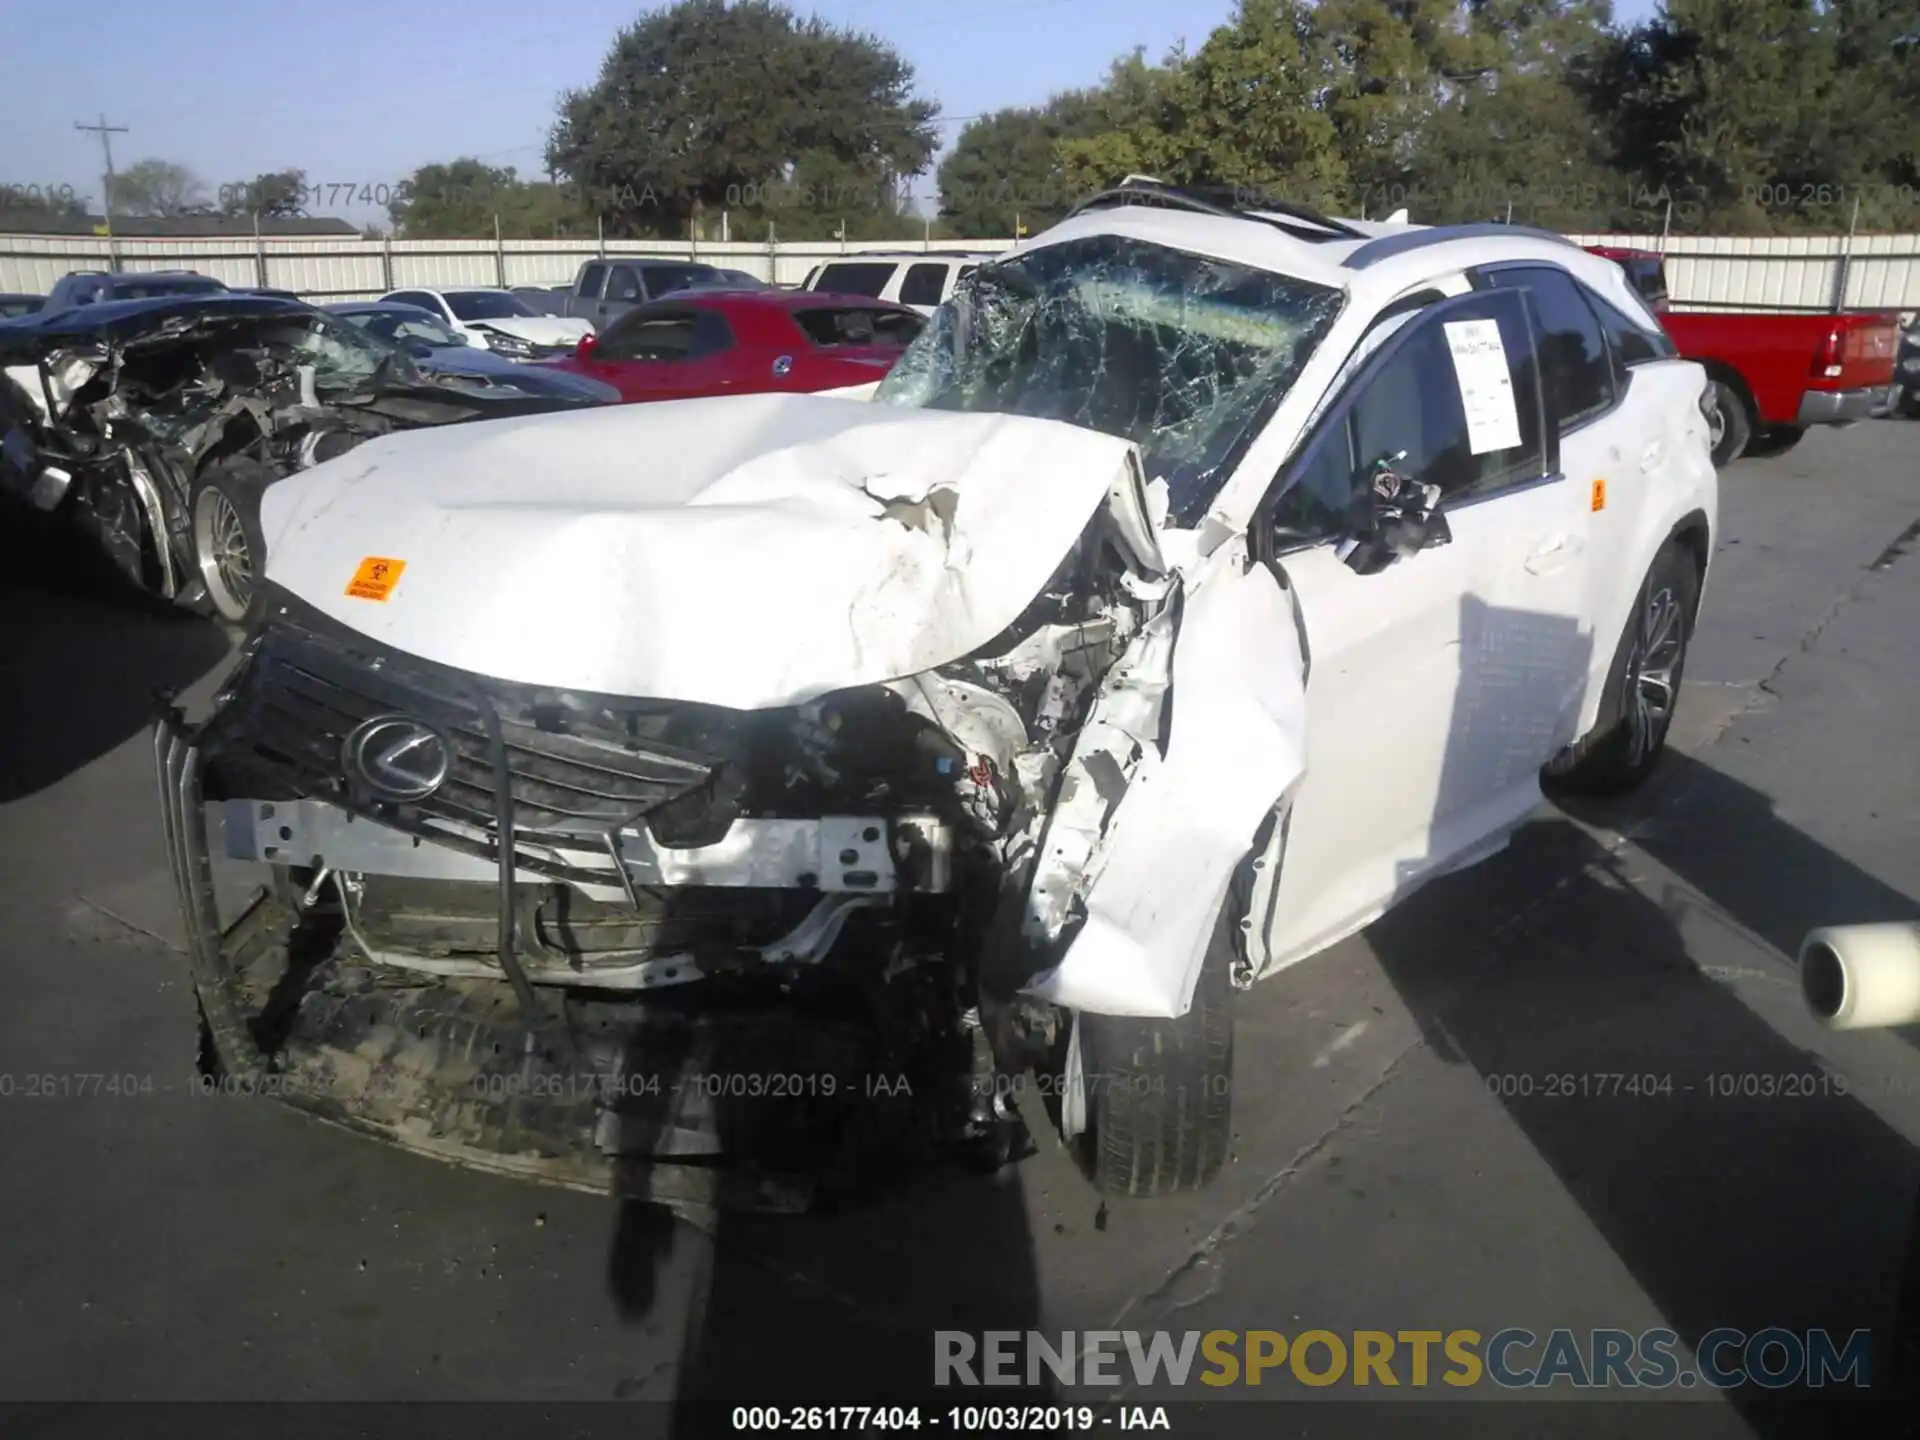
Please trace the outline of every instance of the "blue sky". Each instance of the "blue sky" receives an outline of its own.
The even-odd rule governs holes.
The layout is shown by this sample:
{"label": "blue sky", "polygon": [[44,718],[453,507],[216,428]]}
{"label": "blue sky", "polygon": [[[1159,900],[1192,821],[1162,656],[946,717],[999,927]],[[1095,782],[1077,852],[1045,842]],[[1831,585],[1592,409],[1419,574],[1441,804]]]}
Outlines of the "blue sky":
{"label": "blue sky", "polygon": [[[130,132],[112,136],[116,166],[153,155],[186,164],[213,189],[292,166],[338,195],[396,182],[422,163],[472,154],[534,174],[560,92],[591,83],[615,32],[648,7],[634,0],[339,0],[297,7],[251,1],[90,0],[21,10],[0,51],[0,186],[67,185],[98,197],[101,161],[98,137],[73,128],[104,115]],[[821,0],[794,8],[881,34],[916,67],[920,88],[950,118],[940,131],[949,143],[966,117],[1096,80],[1111,59],[1141,44],[1155,57],[1183,36],[1195,46],[1232,11],[1232,0],[970,0],[960,6],[928,0]],[[1616,14],[1634,19],[1651,11],[1654,0],[1616,0]],[[357,221],[383,218],[378,206],[340,203],[338,211]],[[931,194],[930,174],[915,188]]]}

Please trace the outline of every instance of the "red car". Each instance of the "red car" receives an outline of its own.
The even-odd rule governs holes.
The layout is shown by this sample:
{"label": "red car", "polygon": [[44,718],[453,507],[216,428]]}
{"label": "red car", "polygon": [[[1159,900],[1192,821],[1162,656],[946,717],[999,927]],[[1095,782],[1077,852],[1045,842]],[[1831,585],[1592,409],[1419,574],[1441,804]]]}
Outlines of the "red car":
{"label": "red car", "polygon": [[610,384],[629,402],[777,391],[810,392],[872,383],[882,378],[926,322],[917,312],[900,305],[859,296],[766,290],[683,293],[632,308],[600,334],[583,338],[572,356],[544,362]]}
{"label": "red car", "polygon": [[1661,320],[1682,357],[1701,363],[1715,385],[1716,408],[1711,423],[1714,464],[1722,467],[1743,455],[1781,453],[1799,440],[1809,425],[1853,423],[1893,404],[1895,359],[1899,344],[1898,324],[1881,315],[1865,313],[1723,312],[1678,313],[1670,308],[1662,257],[1654,252],[1589,246],[1593,252],[1618,262]]}

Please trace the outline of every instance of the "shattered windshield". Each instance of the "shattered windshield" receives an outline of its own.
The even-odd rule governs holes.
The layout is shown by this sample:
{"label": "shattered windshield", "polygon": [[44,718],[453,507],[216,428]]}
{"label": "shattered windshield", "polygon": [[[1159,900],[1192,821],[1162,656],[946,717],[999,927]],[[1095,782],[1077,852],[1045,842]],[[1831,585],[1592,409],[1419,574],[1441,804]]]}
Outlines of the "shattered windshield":
{"label": "shattered windshield", "polygon": [[387,381],[403,382],[411,378],[411,363],[397,347],[385,342],[357,326],[333,316],[318,314],[296,319],[304,330],[291,344],[295,363],[314,366],[314,381],[317,392],[361,392]]}
{"label": "shattered windshield", "polygon": [[455,347],[466,348],[464,339],[436,317],[428,313],[397,307],[390,310],[353,313],[346,317],[354,326],[383,340],[396,343],[416,338],[434,347]]}
{"label": "shattered windshield", "polygon": [[1341,291],[1304,280],[1125,237],[1102,235],[1047,246],[976,270],[907,350],[873,396],[876,403],[1054,418],[1138,443],[1149,478],[1167,481],[1176,519],[1196,518],[1217,493],[1241,444],[1291,384],[1340,311]]}

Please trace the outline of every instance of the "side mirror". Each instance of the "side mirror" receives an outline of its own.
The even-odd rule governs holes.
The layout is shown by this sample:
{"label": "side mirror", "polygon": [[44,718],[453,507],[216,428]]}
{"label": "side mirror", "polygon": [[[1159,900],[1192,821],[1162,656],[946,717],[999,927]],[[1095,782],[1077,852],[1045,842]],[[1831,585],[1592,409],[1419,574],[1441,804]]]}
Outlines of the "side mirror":
{"label": "side mirror", "polygon": [[1439,511],[1440,486],[1420,483],[1393,468],[1406,458],[1404,451],[1377,460],[1364,486],[1357,487],[1349,538],[1340,546],[1340,558],[1359,575],[1372,575],[1420,551],[1451,543],[1452,535],[1446,516]]}
{"label": "side mirror", "polygon": [[590,359],[598,346],[598,338],[596,334],[590,333],[580,338],[577,343],[574,351],[576,359],[585,360]]}
{"label": "side mirror", "polygon": [[416,336],[405,337],[402,343],[402,347],[408,355],[416,359],[423,359],[429,357],[433,352],[434,347],[423,338]]}

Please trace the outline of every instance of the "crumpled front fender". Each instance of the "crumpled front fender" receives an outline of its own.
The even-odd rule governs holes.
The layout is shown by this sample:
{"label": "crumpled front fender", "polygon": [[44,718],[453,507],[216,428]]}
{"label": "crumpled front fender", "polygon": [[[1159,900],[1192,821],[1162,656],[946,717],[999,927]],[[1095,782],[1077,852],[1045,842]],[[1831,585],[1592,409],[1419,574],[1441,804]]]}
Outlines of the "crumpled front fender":
{"label": "crumpled front fender", "polygon": [[[1270,813],[1290,796],[1305,769],[1305,667],[1292,599],[1266,567],[1247,568],[1241,543],[1217,550],[1183,596],[1144,631],[1117,665],[1070,759],[1051,830],[1076,830],[1075,813],[1090,793],[1105,796],[1104,823],[1084,864],[1076,862],[1070,836],[1047,835],[1035,873],[1035,896],[1059,885],[1063,863],[1079,870],[1073,881],[1086,917],[1056,965],[1030,981],[1026,992],[1070,1009],[1117,1015],[1172,1018],[1186,1012],[1234,873]],[[1116,729],[1138,742],[1134,763],[1124,770],[1112,761]],[[1140,701],[1161,680],[1151,704]],[[1030,918],[1047,908],[1030,901]],[[1162,624],[1174,630],[1167,647]]]}

